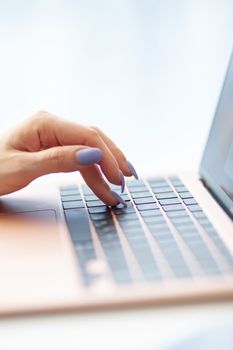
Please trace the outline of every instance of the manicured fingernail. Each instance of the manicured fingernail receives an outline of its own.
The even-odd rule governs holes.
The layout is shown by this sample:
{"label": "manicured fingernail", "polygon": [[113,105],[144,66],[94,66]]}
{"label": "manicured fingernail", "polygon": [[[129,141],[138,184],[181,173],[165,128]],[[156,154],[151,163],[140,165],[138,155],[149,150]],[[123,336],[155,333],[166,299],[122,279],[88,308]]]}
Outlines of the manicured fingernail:
{"label": "manicured fingernail", "polygon": [[128,161],[128,163],[127,161],[128,167],[133,177],[134,176],[138,181],[139,178],[137,173],[135,169],[132,164]]}
{"label": "manicured fingernail", "polygon": [[121,196],[116,193],[117,192],[112,191],[112,196],[121,204],[125,207],[127,207],[127,204],[126,203]]}
{"label": "manicured fingernail", "polygon": [[123,174],[121,170],[120,172],[121,182],[121,193],[123,193],[125,188],[125,179]]}
{"label": "manicured fingernail", "polygon": [[103,155],[100,149],[96,148],[89,148],[81,150],[80,150],[76,152],[76,158],[79,164],[84,165],[89,165],[97,163],[103,158]]}

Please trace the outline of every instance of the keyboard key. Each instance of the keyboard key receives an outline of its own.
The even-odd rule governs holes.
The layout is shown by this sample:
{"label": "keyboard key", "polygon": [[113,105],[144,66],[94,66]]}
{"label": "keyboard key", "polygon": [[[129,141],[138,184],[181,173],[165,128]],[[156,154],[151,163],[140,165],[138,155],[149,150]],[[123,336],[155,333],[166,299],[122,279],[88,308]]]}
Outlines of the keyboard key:
{"label": "keyboard key", "polygon": [[82,266],[86,264],[89,260],[93,260],[96,259],[96,255],[93,243],[91,242],[86,242],[89,244],[82,244],[81,246],[80,242],[74,242],[75,252],[76,250],[77,256],[79,261]]}
{"label": "keyboard key", "polygon": [[171,175],[173,176],[169,176],[169,180],[172,182],[179,181],[181,181],[179,177],[176,175]]}
{"label": "keyboard key", "polygon": [[183,186],[183,182],[177,177],[169,177],[169,179],[173,185],[174,186]]}
{"label": "keyboard key", "polygon": [[[102,248],[104,249],[104,253],[111,259],[111,255],[113,259],[114,258],[118,257],[123,254],[121,244],[118,236],[116,234],[117,239],[114,241],[104,242],[106,241],[101,241]],[[102,238],[100,235],[100,239]]]}
{"label": "keyboard key", "polygon": [[120,193],[121,198],[125,200],[126,202],[131,201],[131,200],[128,194],[124,193]]}
{"label": "keyboard key", "polygon": [[153,223],[162,223],[160,222],[166,223],[166,221],[164,217],[162,216],[164,215],[160,215],[158,216],[144,217],[144,220],[146,224]]}
{"label": "keyboard key", "polygon": [[129,203],[128,205],[127,203],[127,207],[112,207],[112,211],[118,216],[119,215],[125,215],[129,213],[135,213],[135,209],[132,204],[133,203]]}
{"label": "keyboard key", "polygon": [[144,271],[144,276],[145,280],[149,282],[149,281],[153,281],[160,280],[162,278],[160,273],[158,269],[154,269],[154,266],[153,266],[150,268],[146,267],[148,268]]}
{"label": "keyboard key", "polygon": [[141,228],[128,228],[124,230],[124,235],[126,238],[127,239],[132,241],[133,240],[140,240],[145,239],[145,235],[143,229]]}
{"label": "keyboard key", "polygon": [[212,227],[205,227],[205,231],[211,238],[215,237],[219,237],[220,238],[216,230]]}
{"label": "keyboard key", "polygon": [[193,223],[192,219],[187,215],[188,216],[182,217],[183,216],[179,217],[172,217],[170,218],[173,224],[176,226],[176,224],[182,224],[189,223]]}
{"label": "keyboard key", "polygon": [[[105,249],[106,258],[114,278],[119,274],[119,271],[121,271],[121,273],[125,275],[127,274],[127,281],[130,281],[130,275],[129,273],[127,264],[123,252],[118,251],[114,250],[115,251],[110,251],[108,247],[107,249]],[[118,277],[117,280],[118,282]]]}
{"label": "keyboard key", "polygon": [[125,237],[128,241],[129,245],[133,244],[133,245],[137,244],[141,245],[146,244],[148,244],[145,235],[144,231],[142,228],[134,229],[130,229],[132,228],[125,230],[124,233]]}
{"label": "keyboard key", "polygon": [[156,202],[154,198],[152,197],[147,197],[145,198],[140,198],[134,199],[134,203],[137,204],[143,204],[150,203],[154,203]]}
{"label": "keyboard key", "polygon": [[168,212],[169,211],[175,211],[184,210],[184,206],[181,204],[176,204],[172,205],[164,205],[163,207],[164,211]]}
{"label": "keyboard key", "polygon": [[188,228],[183,228],[177,229],[177,230],[179,234],[182,238],[183,240],[188,241],[194,241],[196,242],[200,240],[201,238],[199,231],[194,227],[195,228],[191,228],[192,227]]}
{"label": "keyboard key", "polygon": [[161,228],[159,229],[155,228],[154,230],[151,230],[152,235],[156,240],[157,241],[172,241],[170,240],[174,241],[174,237],[173,237],[169,228],[170,227],[167,227],[163,226],[161,230]]}
{"label": "keyboard key", "polygon": [[159,202],[162,206],[166,205],[177,204],[181,203],[180,199],[176,198],[172,198],[168,199],[163,199],[159,200]]}
{"label": "keyboard key", "polygon": [[189,217],[189,216],[186,210],[183,207],[183,210],[176,211],[166,212],[166,215],[171,218],[178,217]]}
{"label": "keyboard key", "polygon": [[76,189],[77,191],[78,188],[76,184],[72,184],[70,185],[66,185],[60,186],[60,192],[64,191],[65,190],[69,190]]}
{"label": "keyboard key", "polygon": [[170,229],[168,228],[166,229],[165,227],[164,229],[159,231],[159,230],[152,228],[150,228],[150,232],[153,237],[156,241],[165,240],[165,241],[169,241],[174,238],[172,237]]}
{"label": "keyboard key", "polygon": [[201,207],[197,204],[193,205],[188,206],[188,209],[192,212],[201,212],[202,211]]}
{"label": "keyboard key", "polygon": [[138,216],[137,214],[133,212],[134,213],[126,213],[124,214],[123,212],[123,215],[119,215],[118,217],[118,221],[120,222],[125,221],[131,221],[138,220]]}
{"label": "keyboard key", "polygon": [[156,195],[157,196],[158,194],[172,192],[172,188],[169,186],[166,187],[156,188],[153,190],[153,194],[154,192]]}
{"label": "keyboard key", "polygon": [[206,230],[207,229],[212,229],[214,230],[213,226],[208,219],[202,218],[203,219],[199,219],[198,221],[201,226]]}
{"label": "keyboard key", "polygon": [[148,244],[147,241],[141,242],[140,240],[139,242],[135,241],[131,241],[131,242],[130,246],[133,252],[142,272],[145,279],[148,280],[159,279],[162,277],[161,276],[156,263],[154,257]]}
{"label": "keyboard key", "polygon": [[153,216],[151,217],[156,216],[162,216],[162,214],[160,210],[158,209],[154,210],[142,211],[140,211],[140,215],[143,217],[148,217]]}
{"label": "keyboard key", "polygon": [[160,193],[156,194],[156,198],[159,200],[164,199],[174,198],[178,198],[176,193],[174,192],[168,192],[164,193]]}
{"label": "keyboard key", "polygon": [[183,200],[186,205],[192,205],[197,204],[196,200],[193,198],[188,198]]}
{"label": "keyboard key", "polygon": [[103,206],[88,208],[88,212],[91,214],[100,213],[104,213],[109,211],[109,208],[108,207],[104,205],[105,206]]}
{"label": "keyboard key", "polygon": [[142,198],[151,197],[151,193],[148,191],[143,191],[145,192],[133,193],[131,194],[132,198],[136,199],[138,198]]}
{"label": "keyboard key", "polygon": [[136,228],[140,228],[141,226],[141,224],[139,220],[136,220],[132,221],[125,221],[119,222],[122,229],[125,230],[128,228],[132,227]]}
{"label": "keyboard key", "polygon": [[82,190],[85,196],[86,195],[94,195],[93,191],[86,185],[82,185]]}
{"label": "keyboard key", "polygon": [[154,229],[152,230],[154,231],[169,230],[170,230],[170,229],[166,221],[165,220],[161,222],[151,222],[147,223],[147,225],[150,229]]}
{"label": "keyboard key", "polygon": [[164,178],[160,177],[155,177],[151,178],[147,179],[147,180],[151,186],[155,185],[159,185],[163,186],[164,185],[168,185],[167,181]]}
{"label": "keyboard key", "polygon": [[172,265],[170,264],[173,271],[176,277],[181,278],[188,278],[192,277],[190,272],[184,260],[181,256],[177,254],[176,258],[175,260],[173,256],[173,261]]}
{"label": "keyboard key", "polygon": [[92,221],[92,225],[93,224],[95,228],[99,228],[112,225],[113,223],[114,225],[112,218],[109,218],[107,219]]}
{"label": "keyboard key", "polygon": [[59,188],[61,189],[60,190],[61,196],[72,195],[80,195],[80,194],[79,190],[77,186],[63,186]]}
{"label": "keyboard key", "polygon": [[173,247],[165,246],[166,247],[161,247],[162,252],[164,255],[171,269],[176,277],[191,277],[191,275],[189,269],[186,264],[185,260],[184,260],[182,255],[177,247]]}
{"label": "keyboard key", "polygon": [[149,226],[149,228],[153,237],[157,240],[169,240],[174,239],[172,235],[169,227],[165,225],[159,227],[157,226]]}
{"label": "keyboard key", "polygon": [[135,193],[144,192],[148,190],[146,186],[140,186],[136,187],[133,187],[129,188],[130,193]]}
{"label": "keyboard key", "polygon": [[190,230],[191,228],[196,229],[196,228],[193,222],[191,220],[189,221],[176,223],[176,224],[173,223],[177,230],[182,231],[186,230]]}
{"label": "keyboard key", "polygon": [[112,217],[111,214],[110,210],[109,212],[101,213],[99,213],[91,214],[90,217],[92,221],[106,220]]}
{"label": "keyboard key", "polygon": [[75,244],[75,249],[77,258],[81,271],[81,273],[84,285],[89,286],[87,285],[91,285],[94,280],[100,276],[97,275],[89,272],[88,270],[88,266],[89,262],[96,259],[96,255],[93,244],[87,245],[82,245],[82,246]]}
{"label": "keyboard key", "polygon": [[126,207],[128,208],[123,208],[119,210],[113,210],[115,215],[117,215],[117,217],[121,215],[124,215],[130,213],[135,213],[135,208],[133,207]]}
{"label": "keyboard key", "polygon": [[159,206],[155,203],[150,203],[146,204],[143,204],[137,205],[137,209],[140,211],[151,210],[159,208],[157,207]]}
{"label": "keyboard key", "polygon": [[155,182],[150,184],[151,187],[154,191],[158,188],[166,188],[170,185],[165,181],[164,182],[160,181],[162,182]]}
{"label": "keyboard key", "polygon": [[73,195],[75,194],[71,195],[62,195],[61,198],[62,202],[77,201],[82,201],[82,199],[81,195],[77,192],[77,194]]}
{"label": "keyboard key", "polygon": [[83,201],[71,201],[69,202],[63,202],[63,208],[66,209],[84,208],[85,207]]}
{"label": "keyboard key", "polygon": [[121,269],[118,269],[113,271],[113,277],[115,281],[117,284],[121,284],[130,283],[131,281],[131,277],[129,271],[125,269],[119,270]]}
{"label": "keyboard key", "polygon": [[75,189],[71,190],[65,190],[61,191],[61,195],[62,197],[69,196],[73,195],[78,196],[80,195],[80,191],[79,193],[78,189]]}
{"label": "keyboard key", "polygon": [[104,236],[108,234],[115,235],[117,235],[117,231],[115,227],[114,223],[111,224],[103,226],[97,227],[95,226],[97,234],[99,235],[97,236]]}
{"label": "keyboard key", "polygon": [[178,193],[185,192],[187,192],[188,191],[186,187],[184,186],[176,186],[175,188]]}
{"label": "keyboard key", "polygon": [[159,239],[158,244],[162,252],[165,256],[167,261],[176,277],[191,277],[190,271],[189,270],[180,252],[179,248],[176,243],[174,239],[173,238],[170,240],[160,240]]}
{"label": "keyboard key", "polygon": [[179,251],[179,249],[172,235],[171,236],[170,234],[169,239],[161,239],[161,238],[157,240],[158,243],[162,251],[167,253],[174,252],[172,253]]}
{"label": "keyboard key", "polygon": [[114,241],[116,242],[108,241],[110,242],[102,241],[101,240],[101,244],[105,254],[106,258],[107,261],[109,265],[114,279],[116,283],[128,283],[131,281],[131,277],[128,268],[127,263],[125,259],[124,253],[123,253],[120,241]]}
{"label": "keyboard key", "polygon": [[140,179],[138,180],[134,179],[136,180],[130,180],[126,181],[126,183],[127,187],[131,189],[131,188],[136,187],[145,186],[144,182],[142,182],[144,181]]}
{"label": "keyboard key", "polygon": [[192,213],[197,220],[197,221],[201,218],[207,218],[207,217],[204,212],[200,211],[201,212],[194,212]]}
{"label": "keyboard key", "polygon": [[201,241],[201,237],[195,236],[197,237],[191,236],[189,237],[185,236],[183,238],[187,246],[193,255],[196,259],[198,263],[200,263],[199,259],[203,259],[206,254],[207,248],[204,254],[202,254],[203,256],[202,258],[201,255],[203,246],[205,249],[205,244],[204,246],[202,239]]}
{"label": "keyboard key", "polygon": [[192,194],[188,191],[180,193],[179,194],[182,199],[193,198]]}
{"label": "keyboard key", "polygon": [[101,206],[101,207],[105,206],[104,202],[103,202],[100,200],[96,201],[93,201],[87,202],[87,207],[89,208],[93,207],[97,207]]}

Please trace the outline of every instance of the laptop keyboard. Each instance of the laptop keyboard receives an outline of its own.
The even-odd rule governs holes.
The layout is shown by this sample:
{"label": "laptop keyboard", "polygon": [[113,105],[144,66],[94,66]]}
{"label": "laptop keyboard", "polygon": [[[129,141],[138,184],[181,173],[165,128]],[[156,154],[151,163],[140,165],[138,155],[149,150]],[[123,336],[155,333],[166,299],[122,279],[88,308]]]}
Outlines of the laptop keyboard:
{"label": "laptop keyboard", "polygon": [[[177,176],[166,178],[153,178],[146,180],[128,180],[126,192],[122,196],[127,203],[127,209],[120,206],[112,208],[107,207],[85,184],[79,188],[74,185],[60,188],[61,198],[65,216],[80,268],[84,284],[88,286],[104,275],[109,274],[117,284],[126,284],[147,281],[159,281],[174,278],[193,278],[197,276],[215,276],[232,273],[233,269],[233,258],[213,226],[195,199]],[[120,194],[118,185],[113,188]]]}

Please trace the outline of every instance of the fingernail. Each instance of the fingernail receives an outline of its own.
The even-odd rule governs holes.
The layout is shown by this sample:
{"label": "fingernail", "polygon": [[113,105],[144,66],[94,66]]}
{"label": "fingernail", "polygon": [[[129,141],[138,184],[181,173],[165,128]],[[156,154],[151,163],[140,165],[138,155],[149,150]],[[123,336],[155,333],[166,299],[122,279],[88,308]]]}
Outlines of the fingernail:
{"label": "fingernail", "polygon": [[96,163],[98,163],[103,157],[103,155],[100,149],[96,148],[88,148],[86,149],[80,150],[76,152],[76,158],[79,164],[84,165],[90,165]]}
{"label": "fingernail", "polygon": [[133,177],[134,176],[138,181],[139,178],[137,173],[135,169],[132,164],[128,161],[127,160],[128,167]]}
{"label": "fingernail", "polygon": [[120,172],[121,182],[121,193],[123,193],[125,188],[125,179],[123,174],[121,170]]}
{"label": "fingernail", "polygon": [[112,196],[121,204],[125,207],[127,207],[127,204],[126,203],[121,196],[116,193],[117,192],[112,191]]}

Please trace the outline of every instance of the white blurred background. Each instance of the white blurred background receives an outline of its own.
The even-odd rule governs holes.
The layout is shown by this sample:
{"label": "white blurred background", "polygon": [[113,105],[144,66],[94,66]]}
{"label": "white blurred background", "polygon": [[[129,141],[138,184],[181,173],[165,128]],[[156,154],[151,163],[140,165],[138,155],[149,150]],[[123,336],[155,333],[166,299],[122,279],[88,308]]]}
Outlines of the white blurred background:
{"label": "white blurred background", "polygon": [[211,121],[233,44],[233,0],[223,0],[95,0],[10,0],[6,1],[0,0],[0,128],[2,132],[38,109],[47,110],[55,114],[69,118],[85,124],[98,125],[114,139],[124,151],[140,173],[152,172],[174,168],[197,168]]}

